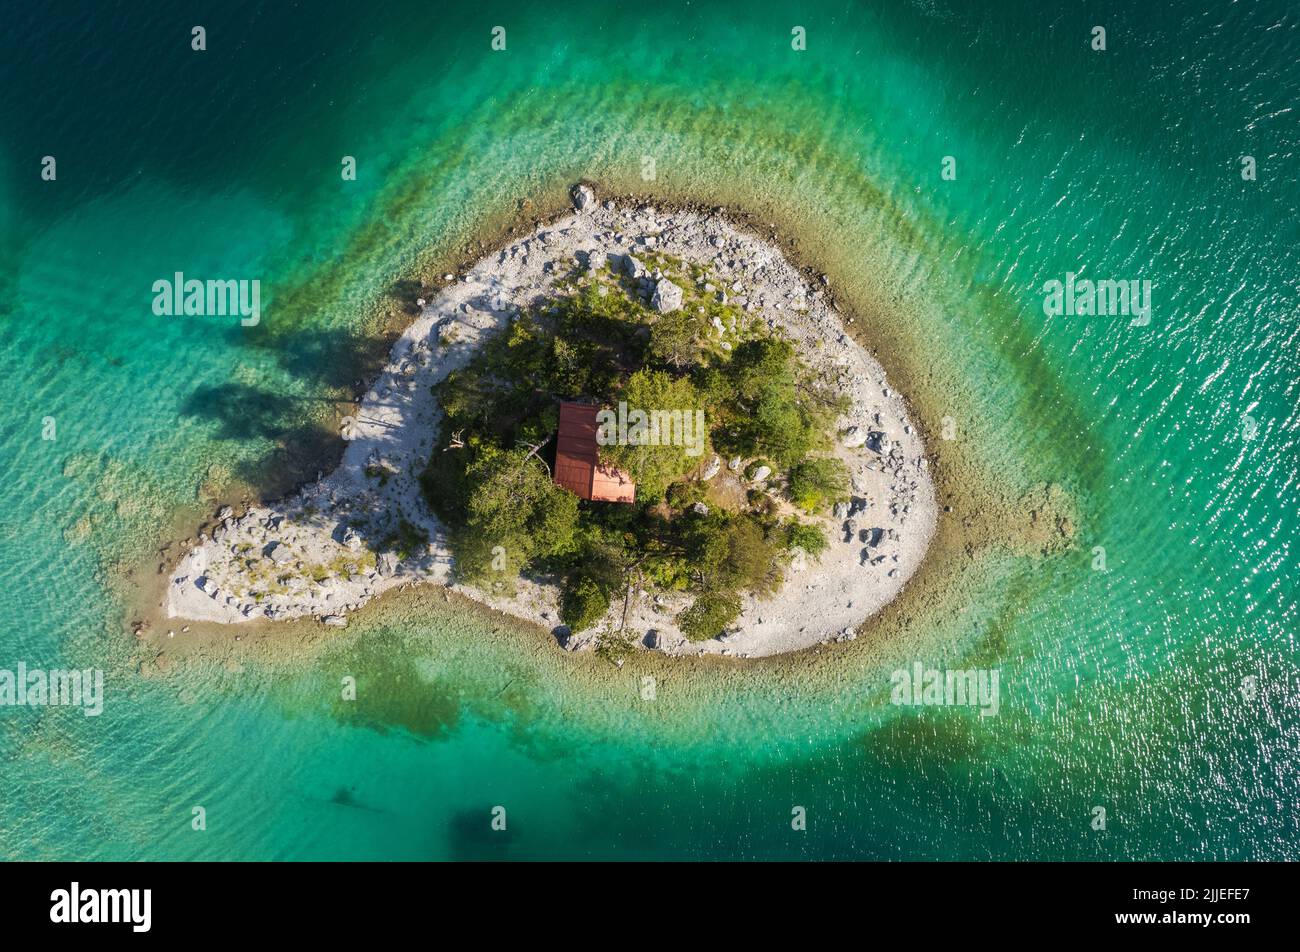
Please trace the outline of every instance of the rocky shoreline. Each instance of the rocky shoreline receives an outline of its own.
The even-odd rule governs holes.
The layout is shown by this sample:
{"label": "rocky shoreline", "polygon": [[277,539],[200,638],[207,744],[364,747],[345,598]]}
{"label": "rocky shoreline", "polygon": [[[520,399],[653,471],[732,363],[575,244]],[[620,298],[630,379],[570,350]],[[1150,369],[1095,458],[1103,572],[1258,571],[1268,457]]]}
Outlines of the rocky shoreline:
{"label": "rocky shoreline", "polygon": [[[187,543],[188,552],[169,574],[164,607],[169,618],[233,624],[311,616],[326,625],[345,627],[349,615],[386,590],[412,583],[441,584],[506,613],[551,628],[568,649],[590,647],[596,632],[569,633],[559,626],[558,587],[545,578],[523,579],[509,599],[456,583],[445,531],[424,503],[418,481],[435,441],[441,416],[430,387],[470,360],[480,344],[571,272],[615,261],[641,288],[651,306],[671,310],[681,291],[662,276],[647,272],[636,254],[662,253],[708,269],[704,286],[790,338],[809,367],[850,399],[836,450],[852,475],[853,499],[825,521],[831,544],[818,560],[796,560],[778,594],[761,601],[747,595],[740,618],[722,638],[688,643],[672,620],[689,599],[640,593],[628,608],[625,627],[641,644],[674,654],[719,653],[742,657],[762,657],[856,636],[857,625],[895,598],[921,563],[936,526],[937,508],[925,448],[901,396],[891,389],[879,364],[845,333],[824,281],[808,281],[776,248],[714,212],[602,204],[586,185],[573,189],[575,210],[478,261],[427,301],[419,301],[420,315],[393,345],[388,364],[366,393],[355,416],[344,423],[347,448],[338,469],[284,500],[237,513],[225,508],[215,531]],[[743,479],[731,461],[716,460],[709,468],[725,478]],[[714,326],[724,346],[731,328]],[[623,620],[622,603],[611,611],[611,621]]]}

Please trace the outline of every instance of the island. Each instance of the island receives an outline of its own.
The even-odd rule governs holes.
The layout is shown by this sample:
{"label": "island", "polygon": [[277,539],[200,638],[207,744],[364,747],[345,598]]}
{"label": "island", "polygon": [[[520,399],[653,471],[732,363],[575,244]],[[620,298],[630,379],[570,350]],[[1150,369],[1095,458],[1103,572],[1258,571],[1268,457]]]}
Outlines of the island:
{"label": "island", "polygon": [[793,266],[777,247],[713,210],[599,202],[591,185],[573,188],[574,210],[473,264],[429,296],[343,431],[348,446],[339,467],[285,500],[220,513],[216,529],[195,539],[169,575],[163,607],[170,618],[241,624],[310,616],[336,627],[382,592],[411,583],[443,585],[487,606],[544,626],[568,649],[618,653],[642,647],[673,653],[761,657],[854,638],[861,623],[895,598],[918,568],[934,533],[938,509],[923,440],[881,367],[846,331],[822,280]]}

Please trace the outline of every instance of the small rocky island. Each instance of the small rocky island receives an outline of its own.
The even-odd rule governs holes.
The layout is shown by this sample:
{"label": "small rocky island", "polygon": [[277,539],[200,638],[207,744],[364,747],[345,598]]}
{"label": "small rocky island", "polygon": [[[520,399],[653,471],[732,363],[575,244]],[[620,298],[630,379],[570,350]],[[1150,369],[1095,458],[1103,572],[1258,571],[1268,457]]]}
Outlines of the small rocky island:
{"label": "small rocky island", "polygon": [[676,654],[715,652],[753,658],[856,637],[855,627],[895,597],[920,564],[936,525],[936,501],[923,442],[877,362],[847,335],[820,282],[807,280],[776,248],[714,213],[620,206],[581,184],[573,190],[575,211],[476,263],[422,306],[342,434],[349,444],[339,468],[288,499],[237,514],[225,509],[212,536],[200,536],[170,574],[164,606],[169,617],[235,624],[310,616],[336,627],[382,591],[412,583],[434,583],[551,630],[566,648],[622,651],[640,645]]}

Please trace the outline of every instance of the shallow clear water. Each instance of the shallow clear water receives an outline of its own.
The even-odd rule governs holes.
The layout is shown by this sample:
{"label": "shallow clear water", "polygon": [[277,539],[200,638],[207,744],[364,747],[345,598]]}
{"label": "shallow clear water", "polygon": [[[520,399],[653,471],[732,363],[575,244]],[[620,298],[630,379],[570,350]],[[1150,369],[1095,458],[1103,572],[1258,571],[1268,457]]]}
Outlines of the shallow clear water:
{"label": "shallow clear water", "polygon": [[[102,665],[109,672],[105,713],[0,706],[0,854],[7,857],[250,858],[657,857],[1296,858],[1297,514],[1299,27],[1287,4],[1140,4],[1107,16],[1108,51],[1089,50],[1089,15],[998,3],[977,14],[936,4],[750,4],[741,17],[692,3],[561,15],[548,3],[445,15],[413,2],[381,13],[336,3],[308,11],[251,3],[150,15],[127,4],[95,14],[18,14],[0,41],[0,400],[0,617],[0,666]],[[336,643],[293,664],[230,658],[140,677],[121,576],[232,483],[270,489],[315,475],[339,410],[373,353],[360,346],[399,305],[385,293],[414,267],[447,261],[531,203],[545,211],[581,176],[612,188],[743,206],[798,238],[803,257],[829,273],[932,430],[951,414],[969,457],[1006,487],[1061,482],[1079,502],[1079,548],[1060,557],[995,559],[971,577],[962,597],[895,647],[828,652],[785,666],[734,667],[640,658],[623,669],[558,653],[542,635],[506,630],[428,594],[365,611]],[[262,279],[263,326],[154,317],[150,285],[174,272]],[[1000,668],[1002,712],[891,707],[888,669],[910,661]],[[1153,321],[1043,315],[1041,286],[1069,272],[1153,281]],[[337,701],[343,675],[358,678],[358,702]],[[207,26],[208,51],[189,50],[192,24]],[[808,808],[808,832],[790,830],[792,805]],[[357,182],[339,179],[341,156],[358,158]],[[494,805],[508,810],[507,834],[488,829]],[[1258,181],[1241,180],[1241,155],[1257,157]],[[641,675],[658,678],[657,700],[640,700]],[[789,49],[794,24],[808,28],[808,50]],[[57,181],[40,180],[42,155],[57,157]],[[489,30],[506,26],[507,51],[491,52]],[[207,831],[190,830],[192,806],[207,809]],[[1092,571],[1093,546],[1105,546],[1108,572]],[[1089,826],[1096,805],[1109,813],[1104,833]],[[956,181],[939,177],[946,155],[957,158]]]}

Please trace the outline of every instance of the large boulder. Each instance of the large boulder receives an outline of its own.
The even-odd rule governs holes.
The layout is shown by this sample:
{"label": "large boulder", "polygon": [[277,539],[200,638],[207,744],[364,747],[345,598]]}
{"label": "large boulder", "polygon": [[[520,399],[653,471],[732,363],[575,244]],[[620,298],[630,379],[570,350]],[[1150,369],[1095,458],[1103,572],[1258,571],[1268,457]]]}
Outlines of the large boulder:
{"label": "large boulder", "polygon": [[584,184],[579,184],[574,186],[571,192],[572,201],[575,207],[579,212],[595,206],[595,195],[593,189]]}
{"label": "large boulder", "polygon": [[658,313],[667,313],[678,310],[683,306],[683,293],[681,289],[666,278],[660,278],[656,285],[651,303]]}
{"label": "large boulder", "polygon": [[868,440],[868,431],[864,428],[857,426],[850,426],[841,436],[841,441],[844,446],[850,448],[854,448],[862,446]]}

